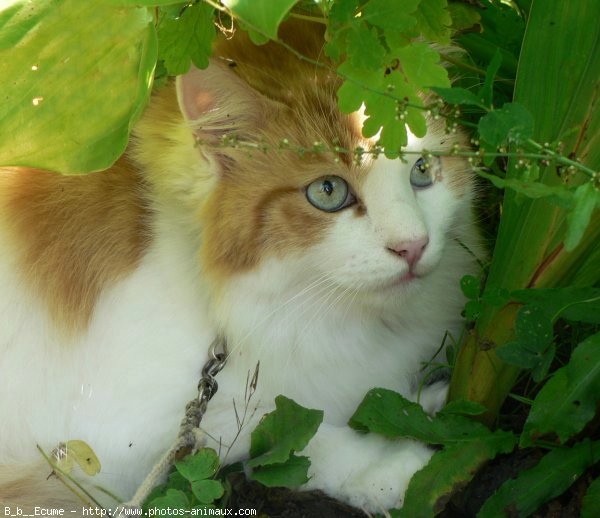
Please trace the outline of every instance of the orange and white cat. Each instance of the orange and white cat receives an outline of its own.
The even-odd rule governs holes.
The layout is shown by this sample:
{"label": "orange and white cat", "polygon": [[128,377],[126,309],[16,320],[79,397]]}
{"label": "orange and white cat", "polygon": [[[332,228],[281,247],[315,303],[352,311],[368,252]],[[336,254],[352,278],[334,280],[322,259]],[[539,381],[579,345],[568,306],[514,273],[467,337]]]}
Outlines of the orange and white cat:
{"label": "orange and white cat", "polygon": [[[424,159],[408,154],[405,162],[366,155],[358,162],[348,153],[308,152],[301,154],[280,144],[310,148],[317,142],[346,149],[374,145],[360,135],[361,114],[342,115],[334,99],[338,81],[332,73],[299,60],[275,44],[257,48],[240,36],[219,42],[208,70],[192,70],[157,92],[137,126],[127,153],[108,171],[77,177],[11,167],[0,172],[0,382],[0,501],[50,506],[65,500],[35,444],[49,452],[63,440],[82,439],[94,449],[103,467],[93,482],[127,499],[176,436],[185,405],[194,395],[209,346],[218,332],[226,337],[230,353],[227,365],[218,377],[219,389],[203,421],[203,428],[227,450],[238,430],[232,400],[243,409],[247,378],[260,360],[260,374],[251,406],[258,408],[227,455],[232,462],[248,452],[249,434],[261,416],[274,408],[274,397],[281,393],[308,407],[324,409],[324,422],[305,452],[312,460],[309,486],[373,512],[400,505],[410,477],[427,462],[432,452],[421,444],[356,433],[345,424],[367,391],[378,385],[414,398],[421,365],[435,354],[446,331],[460,332],[463,300],[458,279],[476,268],[466,247],[478,249],[472,213],[472,173],[462,157]],[[465,140],[460,134],[446,134],[442,122],[432,121],[425,139],[410,138],[408,150],[444,150]],[[443,403],[445,388],[437,384],[423,392],[423,404],[433,411]],[[291,37],[288,42],[316,58],[320,43],[307,36],[300,42]],[[235,135],[234,145],[218,145],[224,135]]]}

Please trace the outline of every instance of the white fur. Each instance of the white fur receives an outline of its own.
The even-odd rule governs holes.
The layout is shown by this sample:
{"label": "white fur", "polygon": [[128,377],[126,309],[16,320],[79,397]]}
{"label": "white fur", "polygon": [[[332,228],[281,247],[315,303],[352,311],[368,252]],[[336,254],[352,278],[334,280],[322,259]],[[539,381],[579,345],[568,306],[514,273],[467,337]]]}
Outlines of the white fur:
{"label": "white fur", "polygon": [[[376,386],[391,388],[413,398],[421,365],[432,357],[447,330],[458,335],[463,302],[458,283],[460,276],[474,269],[470,255],[453,240],[458,237],[473,247],[475,240],[470,213],[470,194],[459,199],[442,181],[416,192],[407,180],[411,164],[378,158],[363,187],[367,215],[357,218],[350,210],[342,211],[320,244],[292,256],[267,258],[254,270],[231,279],[218,301],[211,301],[198,261],[199,242],[179,208],[155,205],[154,241],[139,267],[130,276],[102,294],[87,333],[74,344],[62,344],[42,306],[18,279],[16,257],[0,230],[0,314],[0,369],[3,391],[0,401],[0,464],[28,464],[39,460],[36,443],[49,452],[61,441],[80,438],[93,447],[104,467],[94,482],[127,499],[152,465],[175,437],[186,402],[192,398],[209,345],[218,329],[226,334],[231,352],[227,366],[218,376],[220,391],[210,404],[203,426],[228,462],[242,458],[248,450],[249,432],[264,413],[272,409],[275,396],[282,393],[303,405],[325,410],[325,421],[307,450],[312,460],[310,487],[317,487],[338,498],[377,512],[400,504],[410,476],[427,462],[431,451],[413,441],[391,441],[375,436],[360,436],[345,425],[367,390]],[[408,283],[394,283],[409,270],[405,260],[385,249],[388,244],[412,239],[427,233],[430,242],[415,271],[420,277]],[[232,400],[243,414],[246,380],[260,360],[258,388],[252,399],[244,428],[233,448],[229,447],[238,430]],[[431,411],[441,404],[445,391],[437,386],[428,399]],[[419,147],[435,148],[435,142],[418,142]]]}

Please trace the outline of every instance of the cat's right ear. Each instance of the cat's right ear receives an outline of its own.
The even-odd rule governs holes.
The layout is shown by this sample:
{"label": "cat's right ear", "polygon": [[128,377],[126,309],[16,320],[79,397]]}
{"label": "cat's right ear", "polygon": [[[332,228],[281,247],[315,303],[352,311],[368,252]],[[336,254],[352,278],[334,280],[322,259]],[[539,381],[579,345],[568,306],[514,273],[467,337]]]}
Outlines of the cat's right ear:
{"label": "cat's right ear", "polygon": [[176,82],[177,98],[181,112],[199,140],[208,141],[221,138],[228,134],[243,135],[246,131],[250,132],[256,125],[263,109],[264,100],[261,95],[249,86],[228,67],[212,59],[210,65],[205,69],[201,70],[193,66],[187,73],[177,77]]}

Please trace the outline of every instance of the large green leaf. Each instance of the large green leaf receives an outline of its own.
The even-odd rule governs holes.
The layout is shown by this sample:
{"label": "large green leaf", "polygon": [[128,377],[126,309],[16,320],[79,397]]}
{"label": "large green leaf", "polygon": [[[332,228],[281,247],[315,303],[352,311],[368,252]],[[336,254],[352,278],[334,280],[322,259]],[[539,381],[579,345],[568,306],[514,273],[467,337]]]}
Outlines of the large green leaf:
{"label": "large green leaf", "polygon": [[323,411],[304,408],[286,397],[280,395],[275,398],[276,410],[264,416],[260,423],[251,434],[250,459],[247,464],[250,467],[254,467],[286,462],[293,452],[301,451],[315,434],[323,419]]}
{"label": "large green leaf", "polygon": [[230,8],[234,15],[247,24],[252,29],[272,39],[277,39],[277,30],[280,23],[298,0],[223,0],[223,4]]}
{"label": "large green leaf", "polygon": [[595,415],[597,404],[600,400],[600,332],[589,338],[576,347],[568,364],[557,370],[553,377],[546,383],[535,399],[525,425],[521,440],[521,446],[528,446],[538,437],[551,433],[556,433],[562,443],[580,431]]}
{"label": "large green leaf", "polygon": [[[564,2],[560,0],[546,0],[542,2],[533,2],[520,57],[514,99],[531,113],[535,122],[532,137],[540,143],[562,141],[564,154],[574,153],[585,165],[594,170],[600,169],[600,147],[599,143],[600,111],[595,108],[600,60],[600,3],[595,0]],[[565,241],[569,224],[583,225],[587,217],[567,219],[569,208],[557,204],[553,196],[527,200],[510,190],[505,193],[501,223],[485,290],[504,289],[512,291],[529,287],[549,287],[593,285],[600,280],[600,225],[590,224],[582,235],[572,229],[567,248]],[[501,308],[486,306],[478,321],[476,332],[470,334],[459,354],[451,386],[451,397],[485,402],[490,410],[489,419],[497,411],[518,375],[518,369],[501,363],[492,349],[514,339],[511,329],[514,325],[517,307],[511,305]],[[541,181],[552,189],[564,182],[554,167],[544,167],[540,175]],[[510,160],[507,179],[524,180],[516,160]],[[590,180],[581,173],[569,181],[574,186]],[[568,251],[575,239],[580,237],[579,245]],[[588,197],[584,196],[584,206],[589,209]]]}
{"label": "large green leaf", "polygon": [[596,478],[590,485],[582,502],[581,518],[597,518],[600,514],[600,478]]}
{"label": "large green leaf", "polygon": [[70,174],[83,173],[102,169],[111,165],[125,149],[131,127],[141,111],[149,95],[157,54],[157,46],[152,14],[146,7],[115,7],[101,2],[83,2],[79,0],[15,0],[0,11],[0,61],[2,65],[0,88],[3,97],[0,106],[0,165],[29,166]]}
{"label": "large green leaf", "polygon": [[413,476],[407,489],[403,506],[401,510],[392,510],[391,514],[392,518],[432,518],[443,510],[451,495],[465,486],[472,479],[475,472],[486,462],[494,458],[500,453],[508,453],[513,449],[516,442],[514,437],[503,435],[499,438],[491,434],[487,437],[475,439],[464,443],[456,443],[434,454],[427,465]]}
{"label": "large green leaf", "polygon": [[367,431],[380,434],[390,438],[407,437],[431,444],[444,445],[453,445],[483,439],[490,442],[507,442],[511,444],[515,442],[513,435],[507,432],[499,431],[492,436],[491,431],[485,426],[456,412],[457,408],[466,408],[472,410],[480,406],[464,402],[459,405],[452,405],[447,409],[443,409],[434,417],[428,416],[420,405],[408,400],[401,395],[388,389],[377,388],[369,391],[349,421],[350,426],[360,431]]}
{"label": "large green leaf", "polygon": [[532,513],[543,503],[562,494],[589,466],[600,460],[600,443],[586,440],[570,448],[558,448],[546,454],[536,466],[526,471],[521,472],[517,477],[506,482],[499,489],[484,505],[478,514],[478,518],[494,518],[502,516],[528,516]]}
{"label": "large green leaf", "polygon": [[310,466],[310,461],[308,457],[304,456],[297,456],[292,454],[285,462],[279,463],[275,463],[257,467],[252,472],[250,476],[253,479],[268,487],[296,487],[305,484],[309,479],[307,473]]}

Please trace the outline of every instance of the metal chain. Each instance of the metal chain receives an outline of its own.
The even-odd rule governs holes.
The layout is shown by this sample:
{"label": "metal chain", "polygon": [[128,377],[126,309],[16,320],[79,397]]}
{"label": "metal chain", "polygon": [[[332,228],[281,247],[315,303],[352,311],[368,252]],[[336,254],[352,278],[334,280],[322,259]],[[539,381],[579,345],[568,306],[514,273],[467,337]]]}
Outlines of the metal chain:
{"label": "metal chain", "polygon": [[198,395],[186,405],[185,415],[181,423],[179,433],[176,441],[155,465],[139,487],[132,499],[118,507],[114,516],[128,516],[132,509],[139,510],[153,488],[163,480],[167,475],[175,461],[180,460],[188,454],[193,452],[199,444],[197,432],[202,419],[206,411],[208,403],[217,391],[218,385],[215,377],[225,365],[227,360],[227,350],[225,338],[218,334],[209,349],[209,358],[202,368],[200,380],[198,384]]}
{"label": "metal chain", "polygon": [[201,422],[207,408],[208,403],[216,393],[218,389],[218,384],[215,377],[225,366],[227,359],[227,353],[226,340],[219,334],[212,343],[209,349],[209,358],[202,368],[201,375],[198,385],[198,396],[189,402],[186,407],[185,414],[180,426],[179,437],[182,441],[182,446],[178,451],[176,455],[179,459],[190,453],[194,446],[194,431],[199,428]]}

